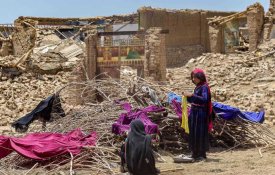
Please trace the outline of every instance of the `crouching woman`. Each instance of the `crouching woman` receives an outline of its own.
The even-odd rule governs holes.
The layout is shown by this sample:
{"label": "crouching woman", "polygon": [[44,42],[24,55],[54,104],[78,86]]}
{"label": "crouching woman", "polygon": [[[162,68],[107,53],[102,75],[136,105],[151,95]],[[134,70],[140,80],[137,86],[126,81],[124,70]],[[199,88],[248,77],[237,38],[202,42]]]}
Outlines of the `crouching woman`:
{"label": "crouching woman", "polygon": [[130,127],[130,131],[127,137],[126,141],[125,146],[122,150],[121,157],[122,161],[120,162],[124,163],[125,162],[129,173],[132,175],[155,175],[159,174],[159,170],[155,167],[155,160],[151,146],[151,137],[147,135],[146,136],[144,124],[139,120],[135,120],[131,122]]}

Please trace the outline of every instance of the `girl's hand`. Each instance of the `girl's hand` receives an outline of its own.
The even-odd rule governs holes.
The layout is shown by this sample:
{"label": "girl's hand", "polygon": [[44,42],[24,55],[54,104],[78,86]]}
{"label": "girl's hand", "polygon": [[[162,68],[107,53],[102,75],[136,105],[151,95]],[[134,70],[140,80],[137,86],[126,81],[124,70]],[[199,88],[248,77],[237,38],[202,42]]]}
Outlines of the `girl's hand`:
{"label": "girl's hand", "polygon": [[183,91],[183,95],[187,97],[191,97],[193,94],[192,93],[184,92]]}

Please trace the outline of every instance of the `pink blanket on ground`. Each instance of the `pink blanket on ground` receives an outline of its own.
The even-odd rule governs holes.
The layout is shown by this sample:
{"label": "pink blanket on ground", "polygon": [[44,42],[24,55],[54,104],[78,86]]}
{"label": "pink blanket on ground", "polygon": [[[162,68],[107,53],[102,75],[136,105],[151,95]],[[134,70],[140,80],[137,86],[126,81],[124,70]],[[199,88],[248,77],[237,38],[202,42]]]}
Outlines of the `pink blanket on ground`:
{"label": "pink blanket on ground", "polygon": [[96,134],[97,133],[93,132],[86,136],[79,128],[68,133],[63,134],[57,133],[35,133],[29,134],[21,138],[12,137],[0,136],[0,159],[8,155],[14,151],[23,156],[29,158],[37,160],[45,160],[52,157],[68,153],[73,153],[71,154],[76,155],[80,153],[83,146],[94,146],[96,143]]}

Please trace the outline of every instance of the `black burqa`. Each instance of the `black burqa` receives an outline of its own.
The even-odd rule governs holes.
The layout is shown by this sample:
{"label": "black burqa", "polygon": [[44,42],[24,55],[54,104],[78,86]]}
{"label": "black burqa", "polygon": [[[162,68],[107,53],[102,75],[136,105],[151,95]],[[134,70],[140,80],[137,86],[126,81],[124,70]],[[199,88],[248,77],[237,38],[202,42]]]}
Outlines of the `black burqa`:
{"label": "black burqa", "polygon": [[154,175],[158,174],[158,171],[155,166],[155,160],[153,154],[153,152],[151,146],[151,137],[146,135],[145,130],[144,124],[139,120],[135,120],[131,122],[130,127],[131,129],[128,135],[126,143],[126,160],[128,171],[134,175]]}

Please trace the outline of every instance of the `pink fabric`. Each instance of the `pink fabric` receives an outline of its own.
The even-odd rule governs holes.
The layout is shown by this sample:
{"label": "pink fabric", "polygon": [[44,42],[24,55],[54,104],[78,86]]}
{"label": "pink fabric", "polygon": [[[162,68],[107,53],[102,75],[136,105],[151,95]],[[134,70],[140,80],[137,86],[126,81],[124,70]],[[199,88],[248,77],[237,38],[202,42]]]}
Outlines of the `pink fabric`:
{"label": "pink fabric", "polygon": [[76,155],[80,153],[83,146],[94,146],[96,143],[96,133],[94,132],[86,136],[82,132],[79,128],[68,133],[63,134],[57,133],[35,133],[27,135],[21,138],[10,137],[0,136],[0,159],[8,155],[14,151],[23,156],[29,158],[39,160],[44,160],[56,156],[69,153]]}
{"label": "pink fabric", "polygon": [[192,71],[195,75],[197,73],[201,73],[205,74],[203,70],[199,68],[196,68]]}

